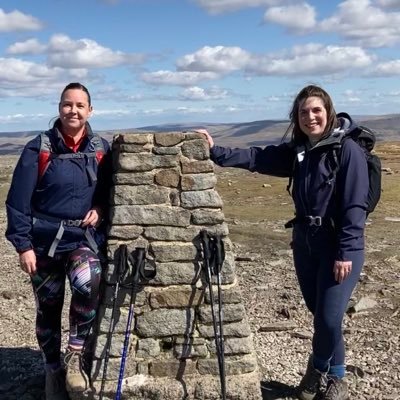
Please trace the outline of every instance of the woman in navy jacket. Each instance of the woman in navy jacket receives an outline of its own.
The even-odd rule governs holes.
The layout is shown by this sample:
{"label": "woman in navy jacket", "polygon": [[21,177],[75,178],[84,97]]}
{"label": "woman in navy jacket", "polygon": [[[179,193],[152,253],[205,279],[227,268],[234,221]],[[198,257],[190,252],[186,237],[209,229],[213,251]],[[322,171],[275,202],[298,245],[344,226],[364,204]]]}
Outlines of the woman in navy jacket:
{"label": "woman in navy jacket", "polygon": [[[346,114],[336,115],[330,96],[320,87],[311,85],[301,90],[294,101],[290,116],[290,125],[287,132],[292,131],[291,140],[276,146],[272,145],[262,148],[234,149],[217,146],[206,130],[198,130],[206,135],[210,145],[211,159],[220,166],[242,168],[279,177],[292,177],[293,185],[292,193],[295,209],[295,218],[287,225],[293,228],[292,248],[296,272],[303,297],[314,318],[314,330],[312,349],[306,372],[298,388],[298,398],[305,400],[316,398],[342,400],[348,399],[348,388],[344,380],[345,370],[345,351],[342,330],[342,321],[352,292],[359,278],[364,260],[364,230],[366,215],[366,204],[369,185],[367,165],[364,153],[358,144],[349,138],[342,141],[343,135],[356,127]],[[339,160],[331,148],[341,143]]]}
{"label": "woman in navy jacket", "polygon": [[[68,399],[66,387],[71,391],[85,390],[88,386],[88,377],[82,368],[82,355],[85,342],[95,317],[98,301],[101,267],[99,259],[98,248],[105,236],[103,218],[106,212],[107,192],[110,182],[110,154],[108,142],[93,133],[87,121],[92,112],[91,98],[87,88],[79,83],[69,83],[62,92],[59,105],[59,115],[52,128],[27,143],[16,166],[6,203],[8,222],[6,235],[18,252],[21,268],[30,275],[37,304],[36,331],[38,342],[44,356],[46,373],[46,400]],[[60,363],[61,345],[61,320],[66,275],[69,280],[72,292],[70,310],[70,333],[65,359],[67,372]]]}

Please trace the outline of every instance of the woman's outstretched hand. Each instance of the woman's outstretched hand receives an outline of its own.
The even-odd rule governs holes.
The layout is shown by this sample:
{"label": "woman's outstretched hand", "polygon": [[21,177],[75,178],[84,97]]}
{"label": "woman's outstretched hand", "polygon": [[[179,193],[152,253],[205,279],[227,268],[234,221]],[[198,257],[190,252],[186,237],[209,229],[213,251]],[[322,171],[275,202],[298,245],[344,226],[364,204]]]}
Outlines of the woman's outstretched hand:
{"label": "woman's outstretched hand", "polygon": [[20,253],[19,258],[20,266],[22,270],[32,276],[36,273],[36,256],[34,250],[31,249]]}
{"label": "woman's outstretched hand", "polygon": [[350,274],[352,269],[352,262],[350,261],[340,261],[336,260],[334,266],[333,272],[334,272],[335,279],[338,283],[342,283]]}
{"label": "woman's outstretched hand", "polygon": [[214,142],[211,136],[206,129],[197,129],[194,131],[202,134],[205,135],[206,138],[209,144],[209,145],[211,149],[214,145]]}

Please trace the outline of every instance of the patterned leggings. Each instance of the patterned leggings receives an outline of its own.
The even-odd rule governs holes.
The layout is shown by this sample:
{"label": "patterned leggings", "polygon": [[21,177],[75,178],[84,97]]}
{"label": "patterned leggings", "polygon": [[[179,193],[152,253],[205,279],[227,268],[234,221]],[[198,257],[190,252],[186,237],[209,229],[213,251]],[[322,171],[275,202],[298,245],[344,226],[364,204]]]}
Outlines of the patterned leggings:
{"label": "patterned leggings", "polygon": [[61,349],[61,327],[62,311],[64,300],[65,285],[66,277],[68,277],[72,294],[69,315],[70,331],[69,344],[78,347],[83,346],[95,318],[99,297],[99,289],[101,274],[101,264],[96,254],[87,247],[83,247],[68,253],[57,254],[52,258],[45,256],[37,257],[37,272],[31,279],[35,295],[37,312],[36,321],[36,333],[38,342],[47,364],[59,362]]}

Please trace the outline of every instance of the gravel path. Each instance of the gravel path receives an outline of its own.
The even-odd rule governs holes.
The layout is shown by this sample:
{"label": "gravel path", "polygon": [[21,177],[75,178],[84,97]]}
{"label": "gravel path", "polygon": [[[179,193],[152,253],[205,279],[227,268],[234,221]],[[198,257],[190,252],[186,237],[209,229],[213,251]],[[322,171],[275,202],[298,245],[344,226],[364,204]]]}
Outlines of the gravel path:
{"label": "gravel path", "polygon": [[[301,377],[311,345],[311,320],[302,300],[295,280],[290,251],[261,242],[251,249],[246,245],[235,245],[238,258],[236,264],[245,303],[263,376],[262,386],[264,399],[293,399],[293,389]],[[368,263],[365,267],[360,283],[354,295],[354,303],[362,309],[345,317],[348,365],[347,379],[350,385],[352,399],[367,400],[389,400],[400,399],[400,342],[399,338],[400,318],[400,248],[397,243],[382,240],[374,249],[368,248]],[[5,217],[3,209],[0,214],[0,247],[2,254],[2,282],[0,295],[0,400],[26,400],[43,399],[43,382],[42,364],[34,333],[34,302],[28,277],[18,268],[16,256],[11,247],[4,239]],[[271,224],[266,229],[279,229],[278,225]],[[281,329],[270,333],[271,325]],[[66,337],[67,327],[64,315],[64,331]]]}

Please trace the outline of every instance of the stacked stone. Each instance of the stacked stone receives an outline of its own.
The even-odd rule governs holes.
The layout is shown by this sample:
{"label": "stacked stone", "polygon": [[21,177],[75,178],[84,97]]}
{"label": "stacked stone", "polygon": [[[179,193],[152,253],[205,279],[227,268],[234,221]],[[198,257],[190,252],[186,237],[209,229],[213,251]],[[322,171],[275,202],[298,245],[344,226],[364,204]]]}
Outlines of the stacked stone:
{"label": "stacked stone", "polygon": [[[213,164],[209,158],[209,145],[201,134],[193,133],[159,133],[123,134],[115,137],[113,143],[114,183],[111,196],[111,221],[108,244],[108,268],[104,294],[99,312],[99,319],[92,371],[92,378],[97,394],[100,389],[116,279],[114,260],[120,244],[126,244],[130,253],[139,247],[146,248],[147,262],[156,266],[157,275],[136,296],[134,308],[134,322],[129,333],[130,345],[125,367],[125,377],[123,391],[125,398],[174,400],[183,399],[221,399],[218,362],[215,346],[209,290],[206,282],[199,236],[201,229],[222,236],[226,254],[221,274],[224,328],[225,362],[228,398],[243,399],[261,399],[260,380],[250,331],[235,272],[233,252],[222,210],[222,200],[215,189],[216,181]],[[114,398],[118,378],[131,294],[130,287],[122,287],[118,293],[114,328],[104,398]],[[218,288],[213,281],[213,293],[216,298]]]}

